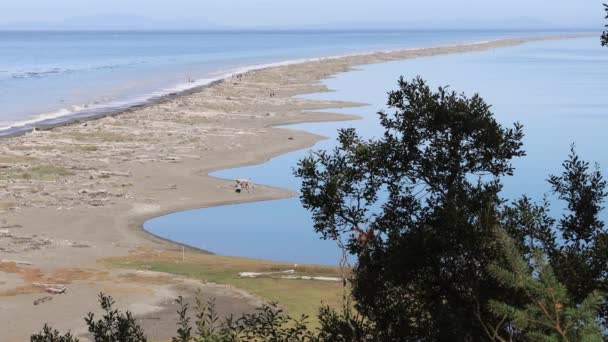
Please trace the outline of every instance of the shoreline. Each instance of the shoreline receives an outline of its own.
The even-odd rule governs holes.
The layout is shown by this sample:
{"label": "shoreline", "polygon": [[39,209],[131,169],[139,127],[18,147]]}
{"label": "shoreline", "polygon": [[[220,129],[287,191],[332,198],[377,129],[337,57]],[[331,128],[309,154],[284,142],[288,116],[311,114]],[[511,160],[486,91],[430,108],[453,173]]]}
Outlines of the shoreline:
{"label": "shoreline", "polygon": [[[17,340],[48,322],[59,329],[77,331],[75,327],[83,313],[95,308],[95,294],[107,287],[118,293],[117,299],[130,305],[135,315],[142,315],[162,307],[162,302],[179,292],[173,285],[128,284],[121,281],[121,272],[104,268],[97,261],[109,257],[124,256],[143,250],[174,250],[184,245],[154,235],[143,230],[143,223],[149,219],[181,210],[286,198],[294,195],[294,191],[261,185],[251,194],[237,194],[224,187],[231,182],[208,176],[211,171],[262,163],[278,155],[311,146],[324,137],[309,132],[275,127],[305,122],[320,122],[356,119],[352,116],[317,111],[323,109],[354,107],[361,103],[296,98],[298,95],[330,91],[320,82],[340,72],[352,71],[354,66],[444,54],[471,52],[518,45],[533,41],[578,38],[586,35],[502,39],[490,42],[375,53],[319,60],[250,71],[243,74],[242,80],[230,82],[226,80],[146,106],[133,108],[118,114],[0,139],[0,232],[0,259],[28,260],[33,266],[0,268],[6,279],[0,282],[0,321],[8,322],[8,338]],[[69,281],[70,293],[67,299],[60,298],[47,305],[35,308],[29,303],[40,294],[28,284],[32,278],[31,271],[49,281],[59,279]],[[78,270],[78,275],[68,279],[64,274]]]}
{"label": "shoreline", "polygon": [[168,92],[164,89],[158,90],[167,92],[161,95],[151,95],[140,102],[135,102],[122,106],[103,108],[96,110],[87,108],[69,114],[57,115],[51,114],[64,109],[59,109],[53,112],[34,115],[30,118],[15,122],[4,128],[0,129],[0,138],[19,136],[33,130],[46,130],[61,126],[81,123],[106,117],[124,114],[137,109],[160,104],[178,97],[202,91],[204,89],[229,80],[232,76],[271,68],[336,59],[359,57],[377,54],[385,54],[409,52],[430,49],[440,49],[498,43],[508,40],[518,39],[543,40],[552,37],[568,37],[575,38],[588,36],[588,34],[580,34],[511,38],[503,38],[479,41],[470,41],[426,47],[400,48],[377,50],[366,50],[358,52],[318,57],[290,59],[276,62],[246,65],[230,69],[216,76],[192,81],[200,84],[189,87],[185,86],[189,83],[179,83],[174,85],[172,89],[185,87],[185,89]]}
{"label": "shoreline", "polygon": [[[471,47],[481,45],[499,43],[512,40],[526,40],[520,44],[524,44],[535,41],[585,38],[589,36],[584,34],[560,36],[509,38],[467,42],[455,44],[440,45],[431,47],[421,47],[401,49],[392,49],[364,52],[359,52],[350,54],[301,59],[288,60],[281,62],[243,67],[243,69],[252,68],[245,71],[237,71],[237,74],[241,73],[245,75],[250,72],[261,71],[272,68],[327,60],[357,57],[364,57],[369,55],[411,52],[416,52],[420,50]],[[230,200],[223,202],[208,203],[204,206],[185,208],[157,213],[159,214],[145,219],[139,224],[139,230],[154,238],[192,250],[215,255],[213,251],[196,247],[185,243],[175,241],[147,231],[144,226],[145,222],[156,218],[173,214],[183,211],[197,210],[229,205],[236,205],[257,202],[271,201],[292,198],[298,195],[297,191],[288,190],[293,194],[283,197],[238,201]],[[319,138],[309,146],[305,146],[284,152],[271,155],[266,158],[249,163],[238,164],[209,170],[206,176],[225,181],[231,181],[226,179],[208,176],[212,173],[227,169],[239,168],[263,164],[278,156],[312,147],[318,142],[328,138],[323,136],[318,136]],[[359,116],[339,114],[345,117],[334,120],[326,120],[312,121],[306,120],[284,124],[277,124],[269,126],[269,128],[282,128],[290,130],[289,126],[305,123],[322,122],[332,122],[354,120],[358,120]],[[178,97],[187,94],[195,92],[218,83],[224,82],[231,76],[225,76],[208,84],[187,90],[174,95]],[[340,107],[325,108],[330,111]],[[360,103],[359,106],[367,106],[367,103]],[[231,255],[231,257],[245,257],[237,255]],[[119,112],[109,115],[118,115],[123,112]],[[310,134],[317,135],[313,132],[305,131]],[[366,64],[357,64],[356,66]],[[150,103],[154,105],[158,103]]]}

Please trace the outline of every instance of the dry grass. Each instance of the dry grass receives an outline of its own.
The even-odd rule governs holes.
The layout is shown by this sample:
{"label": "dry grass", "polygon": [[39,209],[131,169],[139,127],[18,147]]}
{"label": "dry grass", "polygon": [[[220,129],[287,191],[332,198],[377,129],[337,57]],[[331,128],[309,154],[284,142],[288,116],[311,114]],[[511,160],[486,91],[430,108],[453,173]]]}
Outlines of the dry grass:
{"label": "dry grass", "polygon": [[[279,302],[292,316],[297,317],[303,314],[310,316],[313,324],[320,305],[327,305],[337,308],[341,308],[343,289],[341,282],[334,282],[310,280],[293,280],[267,277],[255,278],[242,278],[238,276],[238,272],[273,272],[294,269],[292,264],[243,258],[212,255],[198,252],[187,252],[183,262],[181,252],[162,251],[164,252],[146,252],[125,257],[106,259],[100,262],[109,267],[146,270],[176,274],[215,283],[230,285],[261,297],[267,300]],[[299,265],[296,269],[300,275],[319,275],[340,277],[340,270],[336,267],[313,265]]]}
{"label": "dry grass", "polygon": [[38,282],[42,279],[44,279],[42,273],[39,269],[33,268],[29,268],[19,267],[14,263],[0,263],[0,272],[15,274],[22,278],[23,282],[23,285],[8,290],[0,291],[0,297],[5,296],[11,296],[23,294],[36,293],[42,292],[44,291],[40,288],[33,286],[32,282]]}
{"label": "dry grass", "polygon": [[191,125],[208,124],[210,121],[209,117],[203,116],[187,116],[175,121],[184,124]]}
{"label": "dry grass", "polygon": [[0,164],[14,164],[27,163],[31,163],[37,160],[36,158],[28,156],[8,155],[6,156],[0,156]]}
{"label": "dry grass", "polygon": [[17,203],[13,201],[3,200],[1,201],[0,202],[0,210],[6,210],[14,208],[17,206]]}
{"label": "dry grass", "polygon": [[177,282],[166,275],[149,275],[133,273],[129,273],[127,274],[123,274],[118,277],[123,281],[133,283],[159,285],[175,284]]}
{"label": "dry grass", "polygon": [[7,175],[7,178],[32,179],[54,179],[58,177],[75,175],[74,173],[66,169],[65,167],[49,165],[38,165],[27,169],[19,170],[14,170]]}
{"label": "dry grass", "polygon": [[99,149],[97,146],[93,145],[68,145],[64,146],[62,146],[58,149],[60,149],[63,151],[74,152],[89,152],[98,151]]}
{"label": "dry grass", "polygon": [[112,120],[114,121],[107,120],[109,121],[106,121],[102,124],[106,125],[118,127],[124,126],[127,124],[123,121],[117,120]]}
{"label": "dry grass", "polygon": [[10,148],[14,150],[35,151],[57,151],[76,152],[80,151],[84,152],[88,152],[97,151],[98,147],[94,145],[60,145],[56,146],[46,145],[25,145],[21,146],[14,146]]}
{"label": "dry grass", "polygon": [[133,140],[133,137],[124,134],[109,132],[98,131],[100,132],[91,132],[87,133],[81,132],[72,132],[66,135],[77,141],[90,141],[113,142],[128,142]]}
{"label": "dry grass", "polygon": [[11,289],[0,291],[0,297],[44,292],[44,288],[33,286],[34,282],[43,283],[70,284],[75,281],[89,281],[96,282],[107,281],[109,278],[109,273],[106,271],[102,271],[90,269],[59,269],[46,273],[37,268],[29,267],[21,267],[12,262],[0,263],[0,274],[5,273],[14,274],[20,277],[23,285],[21,285]]}
{"label": "dry grass", "polygon": [[11,150],[22,151],[30,151],[34,150],[41,151],[51,151],[56,149],[56,147],[48,145],[19,145],[15,146],[11,146],[10,148]]}

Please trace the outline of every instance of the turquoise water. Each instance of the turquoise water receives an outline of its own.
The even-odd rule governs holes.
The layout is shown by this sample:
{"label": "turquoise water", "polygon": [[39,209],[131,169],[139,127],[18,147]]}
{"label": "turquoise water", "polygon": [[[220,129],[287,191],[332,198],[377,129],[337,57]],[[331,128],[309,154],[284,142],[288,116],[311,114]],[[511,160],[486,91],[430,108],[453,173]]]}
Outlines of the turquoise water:
{"label": "turquoise water", "polygon": [[[309,95],[305,97],[361,101],[371,104],[366,107],[346,109],[341,111],[362,116],[362,120],[349,122],[305,124],[291,126],[327,136],[331,139],[320,142],[312,149],[327,149],[333,147],[337,128],[354,127],[367,137],[378,136],[381,132],[375,112],[385,107],[386,92],[394,88],[399,74],[411,79],[419,74],[435,86],[449,85],[454,89],[471,95],[477,91],[491,104],[498,120],[505,125],[518,121],[524,124],[526,157],[515,160],[516,176],[505,179],[504,195],[510,199],[525,193],[537,199],[541,198],[549,189],[545,181],[549,173],[558,172],[571,143],[576,143],[577,149],[583,158],[600,163],[604,171],[608,165],[608,152],[606,141],[608,126],[608,98],[605,94],[608,77],[608,50],[600,48],[596,38],[571,40],[539,42],[491,51],[434,57],[364,66],[362,70],[343,74],[324,82],[337,92]],[[338,264],[339,252],[332,242],[321,241],[313,231],[309,213],[302,208],[297,198],[282,200],[225,206],[185,211],[146,221],[145,229],[158,235],[225,255],[234,255],[294,262]],[[291,172],[296,162],[310,151],[302,150],[277,157],[264,164],[215,172],[213,176],[230,179],[251,177],[255,182],[294,189],[299,189],[298,180],[293,177]]]}
{"label": "turquoise water", "polygon": [[0,135],[37,125],[57,123],[70,118],[97,115],[152,101],[160,96],[204,84],[247,66],[296,59],[353,53],[372,50],[416,47],[517,36],[546,34],[552,32],[474,31],[433,31],[285,32],[36,32],[0,31]]}

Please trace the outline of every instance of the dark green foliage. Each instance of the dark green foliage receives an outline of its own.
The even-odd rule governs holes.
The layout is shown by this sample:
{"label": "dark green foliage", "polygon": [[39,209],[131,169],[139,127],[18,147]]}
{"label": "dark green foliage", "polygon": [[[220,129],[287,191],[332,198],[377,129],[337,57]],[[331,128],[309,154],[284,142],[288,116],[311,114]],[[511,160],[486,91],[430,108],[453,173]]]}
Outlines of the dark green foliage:
{"label": "dark green foliage", "polygon": [[[95,342],[143,342],[147,341],[143,331],[130,312],[123,313],[113,309],[114,302],[113,298],[102,293],[99,296],[99,302],[101,307],[105,312],[101,320],[95,321],[94,313],[90,313],[84,318],[92,337]],[[69,332],[63,336],[57,331],[45,325],[42,332],[31,336],[31,342],[79,342]]]}
{"label": "dark green foliage", "polygon": [[30,341],[33,342],[79,342],[79,340],[71,335],[69,332],[64,335],[60,335],[59,331],[52,328],[45,324],[41,332],[38,333],[31,336]]}
{"label": "dark green foliage", "polygon": [[[317,335],[307,328],[305,315],[299,320],[289,317],[274,303],[262,306],[253,313],[243,315],[236,320],[232,317],[226,317],[221,323],[215,309],[215,305],[213,299],[205,304],[197,297],[196,330],[193,334],[188,306],[181,296],[176,301],[179,307],[177,313],[179,318],[177,336],[172,338],[172,342],[238,342],[242,341],[277,342],[312,342],[321,341]],[[111,309],[115,301],[110,297],[100,293],[99,301],[102,308],[105,312],[102,319],[95,321],[93,313],[89,313],[85,319],[94,342],[146,342],[147,338],[137,322],[128,311],[124,314],[117,310]],[[46,325],[41,332],[31,336],[31,342],[79,342],[69,333],[63,335]]]}
{"label": "dark green foliage", "polygon": [[[564,170],[560,176],[551,176],[549,181],[559,199],[566,203],[566,212],[559,221],[556,228],[563,242],[556,246],[545,250],[560,282],[564,284],[575,300],[582,300],[595,290],[608,291],[608,236],[608,231],[599,216],[603,209],[603,203],[607,195],[606,188],[606,183],[597,165],[591,170],[589,163],[580,160],[573,150],[570,156],[563,164]],[[604,305],[602,316],[605,323],[608,319],[608,307]]]}
{"label": "dark green foliage", "polygon": [[604,223],[597,217],[603,209],[602,203],[607,195],[605,182],[597,164],[591,171],[589,163],[581,160],[575,152],[572,145],[570,157],[562,165],[564,169],[563,173],[558,176],[554,175],[550,176],[549,181],[558,198],[567,204],[567,212],[559,222],[559,228],[566,242],[565,247],[572,247],[580,249],[597,239],[604,231]]}
{"label": "dark green foliage", "polygon": [[379,340],[477,340],[484,334],[475,317],[476,311],[484,310],[489,299],[506,295],[487,271],[487,265],[497,258],[492,230],[499,218],[497,209],[501,202],[498,193],[501,188],[499,177],[512,174],[511,158],[524,155],[521,147],[523,134],[519,123],[507,129],[496,122],[488,105],[477,94],[470,98],[443,88],[433,91],[419,78],[409,81],[399,80],[399,90],[389,93],[388,105],[396,111],[392,114],[380,112],[380,121],[386,132],[381,139],[365,141],[353,129],[341,130],[339,137],[339,145],[333,153],[319,152],[302,160],[295,174],[303,180],[301,201],[312,213],[316,229],[324,238],[340,240],[357,259],[352,282],[356,308],[376,328],[375,337]]}
{"label": "dark green foliage", "polygon": [[147,341],[145,334],[137,322],[129,311],[123,313],[117,310],[113,309],[114,301],[111,297],[100,293],[99,298],[99,302],[101,307],[104,311],[102,318],[96,321],[94,313],[89,313],[85,319],[85,321],[88,326],[88,330],[92,335],[95,342],[143,342]]}
{"label": "dark green foliage", "polygon": [[[196,319],[197,339],[200,341],[214,342],[218,341],[232,341],[236,340],[237,331],[234,331],[227,328],[220,330],[220,319],[215,309],[215,300],[213,299],[204,304],[199,293],[196,299],[197,306],[196,309]],[[234,327],[233,317],[228,317],[224,322],[224,327]]]}
{"label": "dark green foliage", "polygon": [[549,210],[550,203],[546,198],[539,204],[534,203],[528,196],[522,196],[521,198],[503,207],[501,225],[510,236],[515,240],[527,259],[531,258],[534,251],[538,249],[548,250],[555,247],[556,242],[555,233],[553,229],[555,221],[550,215]]}
{"label": "dark green foliage", "polygon": [[251,314],[246,314],[235,320],[232,316],[220,321],[215,309],[214,301],[210,301],[205,304],[197,297],[196,328],[196,334],[192,334],[192,329],[188,315],[188,305],[183,303],[183,299],[179,297],[176,301],[179,305],[178,314],[180,319],[178,325],[177,337],[173,338],[172,342],[229,342],[246,341],[297,342],[318,341],[317,337],[307,328],[306,317],[296,320],[284,314],[282,310],[274,303],[264,305]]}
{"label": "dark green foliage", "polygon": [[522,297],[527,299],[523,306],[516,307],[500,301],[490,301],[490,308],[495,315],[504,317],[503,326],[511,325],[511,329],[503,329],[499,326],[495,327],[485,326],[489,339],[496,341],[508,341],[513,336],[500,336],[506,331],[520,331],[528,341],[579,341],[583,342],[602,341],[601,329],[597,322],[599,305],[603,302],[603,298],[598,291],[593,291],[580,301],[573,300],[569,295],[567,289],[557,279],[551,267],[539,249],[535,251],[531,260],[524,260],[512,239],[502,230],[497,230],[497,238],[504,251],[506,260],[506,267],[501,266],[497,263],[490,266],[490,271],[499,282],[521,294]]}
{"label": "dark green foliage", "polygon": [[[602,35],[601,40],[602,46],[608,46],[608,31],[604,31]],[[604,4],[605,9],[607,13],[606,18],[607,20],[608,18],[608,4]],[[605,26],[608,28],[608,25]]]}
{"label": "dark green foliage", "polygon": [[192,333],[191,335],[192,328],[190,325],[190,319],[187,315],[188,309],[188,305],[183,302],[183,297],[179,296],[176,302],[178,304],[179,308],[177,312],[179,319],[178,325],[177,336],[172,338],[172,342],[188,342],[192,340]]}
{"label": "dark green foliage", "polygon": [[[562,164],[564,172],[549,177],[549,182],[555,195],[565,204],[565,212],[559,220],[553,220],[548,215],[548,203],[534,204],[526,199],[505,208],[503,223],[506,231],[514,238],[520,249],[530,256],[530,252],[538,248],[544,253],[553,269],[558,281],[563,284],[574,301],[581,302],[595,291],[608,292],[608,230],[600,217],[607,194],[606,183],[597,164],[593,169],[589,163],[581,160],[575,152],[573,147],[568,159]],[[605,327],[608,320],[608,304],[603,304],[599,313]]]}
{"label": "dark green foliage", "polygon": [[319,314],[320,327],[318,337],[319,341],[346,342],[358,342],[375,341],[375,337],[373,333],[375,329],[370,323],[366,321],[359,315],[353,313],[352,309],[345,307],[343,311],[339,312],[329,307],[321,307]]}
{"label": "dark green foliage", "polygon": [[234,326],[239,333],[240,340],[249,341],[264,341],[275,342],[288,341],[292,342],[305,341],[315,341],[316,339],[312,333],[307,328],[306,323],[307,317],[303,316],[300,320],[297,320],[285,315],[281,309],[280,310],[275,302],[268,305],[264,305],[254,313],[245,315],[237,321]]}

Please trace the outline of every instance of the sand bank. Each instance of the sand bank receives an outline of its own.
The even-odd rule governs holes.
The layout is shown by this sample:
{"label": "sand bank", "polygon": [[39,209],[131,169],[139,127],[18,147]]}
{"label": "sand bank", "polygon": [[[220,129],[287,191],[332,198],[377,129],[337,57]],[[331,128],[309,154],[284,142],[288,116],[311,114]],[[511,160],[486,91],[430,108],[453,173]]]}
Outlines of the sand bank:
{"label": "sand bank", "polygon": [[[103,258],[143,251],[182,248],[175,244],[152,236],[141,230],[145,219],[176,211],[224,204],[283,198],[296,195],[293,191],[259,185],[254,192],[237,194],[229,188],[230,182],[209,177],[208,173],[219,169],[259,163],[279,154],[310,146],[323,137],[306,132],[279,128],[274,126],[302,122],[348,120],[356,117],[314,111],[329,108],[341,108],[362,105],[357,103],[293,98],[298,95],[328,91],[321,81],[359,65],[444,54],[489,50],[540,40],[573,38],[561,36],[510,39],[450,46],[372,53],[304,61],[255,70],[177,95],[164,97],[156,103],[127,110],[115,115],[29,133],[0,140],[0,260],[25,261],[30,264],[0,263],[0,329],[1,341],[22,341],[47,322],[60,329],[82,332],[82,314],[96,307],[96,294],[103,291],[115,296],[120,306],[141,315],[174,311],[166,309],[177,294],[201,285],[222,304],[221,312],[239,313],[258,304],[259,300],[240,291],[209,285],[193,284],[191,280],[159,275],[136,274],[104,268],[96,262]],[[44,296],[31,282],[68,283],[68,293],[41,305],[32,305],[33,301]],[[166,338],[166,331],[161,331],[150,337]]]}

